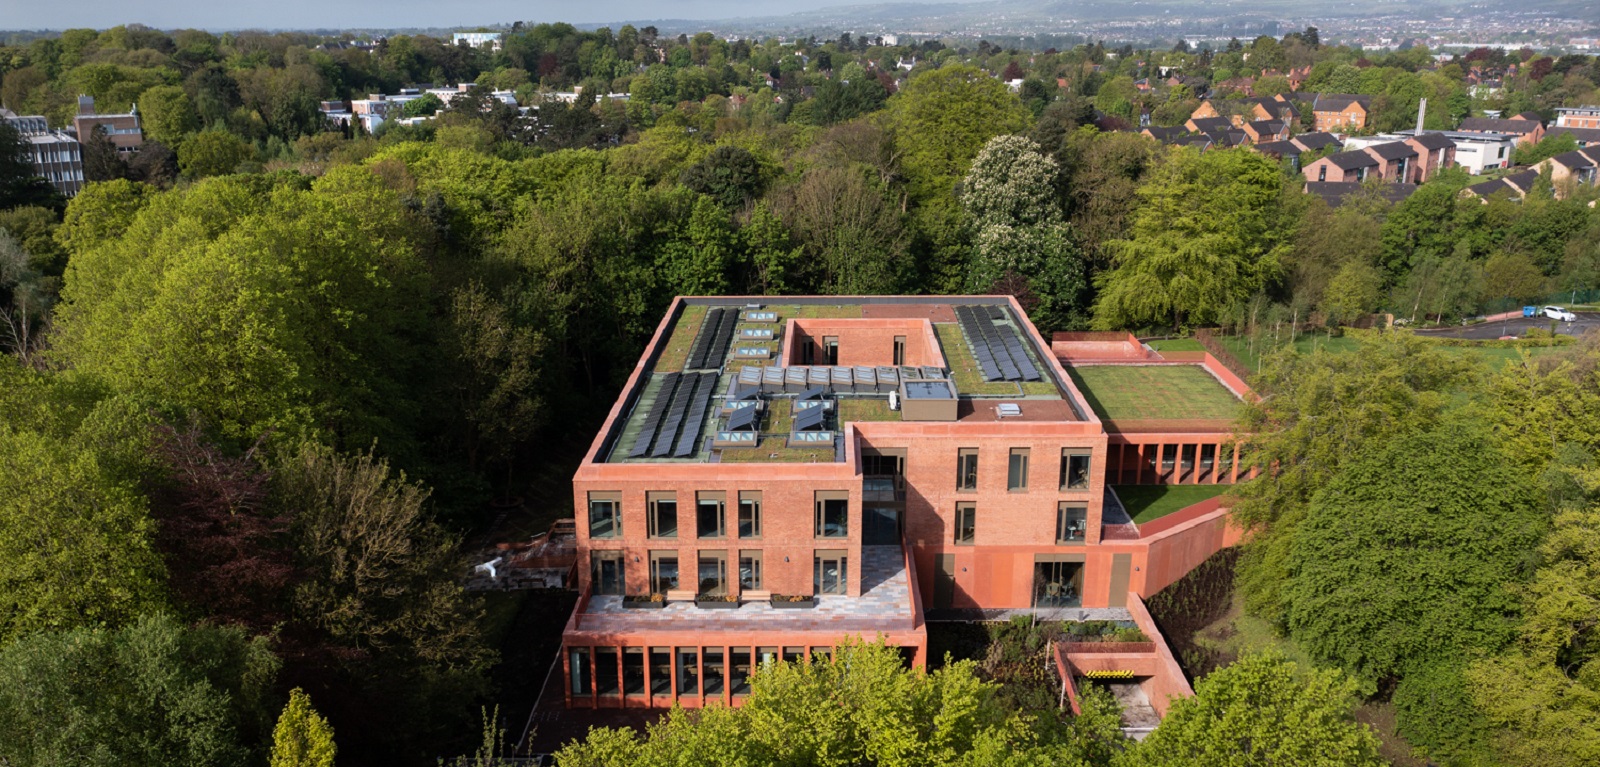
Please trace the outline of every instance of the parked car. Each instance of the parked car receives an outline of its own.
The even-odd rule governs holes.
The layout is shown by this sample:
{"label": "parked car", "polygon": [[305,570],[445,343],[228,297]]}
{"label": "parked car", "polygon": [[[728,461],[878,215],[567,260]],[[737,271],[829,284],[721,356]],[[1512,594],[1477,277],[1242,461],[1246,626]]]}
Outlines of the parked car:
{"label": "parked car", "polygon": [[1546,317],[1566,322],[1572,322],[1576,320],[1576,315],[1572,312],[1558,306],[1545,306],[1543,312]]}

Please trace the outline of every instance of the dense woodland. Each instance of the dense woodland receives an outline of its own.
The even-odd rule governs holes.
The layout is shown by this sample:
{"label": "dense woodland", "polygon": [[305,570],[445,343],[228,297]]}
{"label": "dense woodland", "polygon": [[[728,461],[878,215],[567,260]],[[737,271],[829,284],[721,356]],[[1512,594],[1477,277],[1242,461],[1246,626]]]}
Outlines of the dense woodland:
{"label": "dense woodland", "polygon": [[[610,732],[564,755],[564,764],[664,764],[683,751],[750,763],[934,763],[1221,764],[1241,746],[1222,731],[1284,741],[1252,764],[1338,752],[1348,764],[1375,763],[1376,738],[1348,720],[1355,700],[1393,701],[1404,739],[1442,765],[1592,764],[1600,760],[1600,474],[1600,346],[1592,339],[1495,369],[1405,335],[1366,333],[1360,353],[1295,352],[1298,332],[1331,334],[1380,308],[1415,321],[1454,321],[1495,304],[1600,287],[1600,218],[1586,197],[1476,200],[1458,195],[1468,177],[1448,172],[1396,205],[1373,190],[1330,210],[1280,164],[1244,149],[1195,153],[1116,129],[1148,106],[1157,122],[1181,122],[1198,101],[1190,84],[1137,91],[1163,65],[1204,83],[1311,65],[1306,89],[1375,94],[1376,129],[1410,126],[1424,96],[1432,128],[1490,107],[1518,111],[1600,101],[1595,58],[1476,52],[1443,64],[1421,49],[1377,55],[1318,43],[1314,30],[1215,51],[881,47],[860,40],[738,41],[544,25],[513,31],[496,54],[417,37],[391,37],[369,51],[307,36],[81,29],[0,50],[0,101],[16,112],[68,119],[81,92],[109,111],[139,105],[149,140],[131,160],[87,136],[84,164],[94,182],[67,205],[32,179],[10,133],[0,140],[0,611],[0,759],[13,764],[253,764],[293,751],[301,764],[369,764],[422,764],[471,750],[498,691],[480,603],[460,590],[462,538],[488,526],[492,498],[527,495],[542,505],[571,503],[560,470],[584,446],[672,296],[683,294],[1010,293],[1044,330],[1230,328],[1270,348],[1243,431],[1268,477],[1243,487],[1236,516],[1254,532],[1238,571],[1249,608],[1302,647],[1317,668],[1257,657],[1212,674],[1145,745],[1130,749],[1092,713],[1080,722],[1011,705],[968,665],[924,677],[896,672],[866,647],[860,679],[832,680],[837,668],[799,668],[757,678],[758,706],[671,720],[647,742]],[[365,135],[327,128],[317,103],[422,83],[464,82],[516,91],[535,119],[476,91],[452,102],[433,123]],[[865,714],[837,723],[817,702],[841,685]],[[557,105],[540,94],[575,86],[631,97]],[[1473,99],[1470,72],[1504,78],[1502,93]],[[921,737],[949,716],[961,729],[943,740]]]}

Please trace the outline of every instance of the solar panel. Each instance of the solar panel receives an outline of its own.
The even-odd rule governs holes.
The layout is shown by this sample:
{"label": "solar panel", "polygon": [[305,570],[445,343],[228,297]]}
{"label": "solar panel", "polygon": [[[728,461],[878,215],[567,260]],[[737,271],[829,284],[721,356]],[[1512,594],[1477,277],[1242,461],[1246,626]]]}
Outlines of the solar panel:
{"label": "solar panel", "polygon": [[825,414],[824,408],[812,408],[799,411],[794,415],[794,431],[815,431],[822,430]]}
{"label": "solar panel", "polygon": [[670,454],[674,446],[674,440],[686,414],[689,402],[700,380],[700,376],[685,376],[685,382],[678,387],[665,419],[650,452],[651,457],[664,457]]}
{"label": "solar panel", "polygon": [[693,399],[689,405],[687,418],[673,454],[677,457],[686,457],[694,454],[697,450],[701,428],[705,419],[715,385],[717,374],[713,372],[701,374]]}
{"label": "solar panel", "polygon": [[669,402],[681,376],[677,373],[668,373],[663,378],[663,383],[653,404],[645,419],[642,430],[629,454],[631,458],[643,457],[648,453],[662,418],[667,411]]}
{"label": "solar panel", "polygon": [[796,398],[798,400],[817,400],[822,399],[826,392],[825,388],[819,387],[811,387],[799,393]]}
{"label": "solar panel", "polygon": [[736,410],[728,417],[725,429],[729,431],[755,431],[758,423],[759,409],[755,407],[747,407]]}

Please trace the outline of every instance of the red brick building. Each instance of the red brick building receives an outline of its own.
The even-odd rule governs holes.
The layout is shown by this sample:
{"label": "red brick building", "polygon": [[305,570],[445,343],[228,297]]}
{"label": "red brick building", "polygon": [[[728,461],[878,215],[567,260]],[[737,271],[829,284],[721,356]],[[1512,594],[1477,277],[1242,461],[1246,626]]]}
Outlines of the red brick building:
{"label": "red brick building", "polygon": [[[1128,610],[1236,538],[1217,499],[1141,525],[1129,518],[1109,484],[1228,484],[1242,478],[1228,429],[1244,384],[1204,352],[1174,361],[1122,336],[1065,337],[1047,344],[1011,297],[940,297],[680,298],[672,304],[574,478],[580,600],[564,630],[562,664],[567,704],[582,707],[658,707],[740,701],[753,667],[768,658],[797,658],[826,651],[845,637],[883,638],[917,666],[927,659],[927,612]],[[1208,409],[1119,412],[1111,404],[1130,394],[1113,385],[1091,400],[1075,382],[1109,375],[1202,389]],[[1151,402],[1164,403],[1170,392],[1152,390]]]}

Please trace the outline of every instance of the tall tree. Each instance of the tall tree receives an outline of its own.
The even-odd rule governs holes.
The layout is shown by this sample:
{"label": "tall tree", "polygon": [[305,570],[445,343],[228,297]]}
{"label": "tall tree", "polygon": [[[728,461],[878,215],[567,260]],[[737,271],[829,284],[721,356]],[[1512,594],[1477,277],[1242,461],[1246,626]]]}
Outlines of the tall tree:
{"label": "tall tree", "polygon": [[1214,322],[1223,307],[1245,301],[1252,294],[1278,279],[1293,231],[1293,218],[1281,205],[1281,173],[1273,162],[1252,152],[1177,150],[1138,191],[1142,206],[1135,214],[1129,238],[1111,244],[1115,267],[1095,280],[1101,292],[1095,306],[1095,326],[1108,330],[1167,324],[1179,326]]}
{"label": "tall tree", "polygon": [[1285,616],[1284,587],[1289,580],[1287,559],[1295,528],[1303,518],[1313,496],[1348,464],[1361,456],[1362,449],[1435,422],[1471,369],[1462,360],[1406,335],[1388,335],[1363,343],[1356,353],[1334,354],[1320,348],[1305,356],[1288,349],[1267,356],[1255,385],[1273,396],[1246,403],[1237,431],[1247,436],[1242,443],[1246,463],[1262,472],[1256,479],[1238,486],[1233,520],[1254,533],[1241,561],[1240,586],[1250,610],[1281,624]]}
{"label": "tall tree", "polygon": [[37,633],[0,648],[0,756],[15,766],[78,764],[87,767],[114,767],[124,765],[171,765],[175,767],[209,767],[220,764],[245,764],[261,757],[255,749],[271,721],[267,702],[278,664],[262,638],[250,639],[239,629],[208,627],[187,628],[167,616],[147,616],[121,630],[83,629]]}
{"label": "tall tree", "polygon": [[1533,485],[1499,447],[1491,433],[1472,420],[1456,416],[1436,426],[1356,448],[1359,457],[1316,494],[1297,530],[1289,559],[1288,624],[1294,638],[1316,658],[1336,663],[1373,689],[1382,681],[1398,679],[1434,660],[1455,657],[1477,650],[1497,650],[1509,639],[1519,606],[1506,585],[1527,578],[1526,564],[1546,525],[1536,505]]}
{"label": "tall tree", "polygon": [[1378,754],[1378,739],[1367,726],[1353,720],[1355,684],[1335,670],[1305,670],[1275,655],[1250,655],[1197,681],[1194,697],[1175,700],[1163,722],[1143,741],[1116,759],[1116,767],[1268,767],[1274,765],[1343,765],[1349,767],[1376,767],[1386,763]]}
{"label": "tall tree", "polygon": [[331,725],[312,707],[309,696],[299,687],[290,691],[290,697],[279,718],[273,732],[273,744],[268,767],[334,767],[337,750]]}

